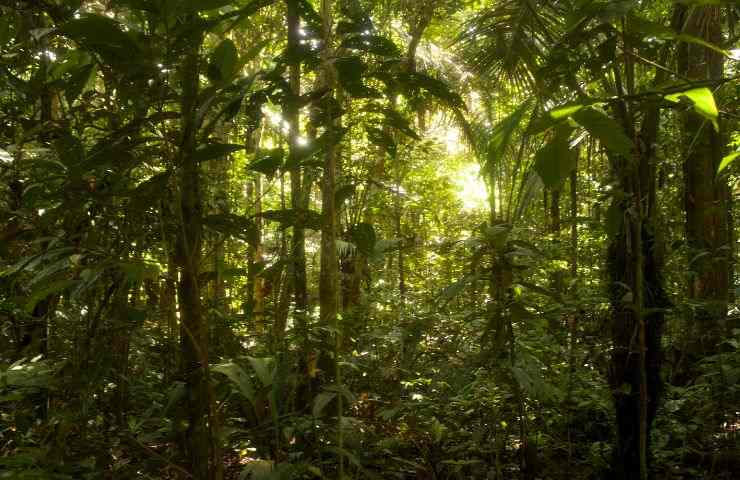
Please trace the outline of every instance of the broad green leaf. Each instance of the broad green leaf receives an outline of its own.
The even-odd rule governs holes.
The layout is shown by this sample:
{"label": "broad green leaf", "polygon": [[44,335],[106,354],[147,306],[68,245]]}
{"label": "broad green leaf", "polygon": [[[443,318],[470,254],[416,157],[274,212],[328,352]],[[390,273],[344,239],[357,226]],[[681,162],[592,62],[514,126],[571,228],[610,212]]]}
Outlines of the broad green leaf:
{"label": "broad green leaf", "polygon": [[78,283],[78,280],[70,279],[60,279],[40,286],[36,289],[33,290],[26,300],[24,309],[28,314],[32,313],[37,304],[48,296],[61,292],[70,288]]}
{"label": "broad green leaf", "polygon": [[332,392],[322,392],[317,395],[314,400],[314,404],[312,409],[312,413],[314,417],[319,417],[328,404],[336,398],[337,394]]}
{"label": "broad green leaf", "polygon": [[227,144],[215,143],[203,146],[197,149],[194,155],[194,159],[198,162],[202,162],[217,158],[222,158],[234,152],[244,149],[244,145],[234,144]]}
{"label": "broad green leaf", "polygon": [[233,214],[215,214],[204,217],[203,224],[207,227],[215,231],[241,239],[252,245],[258,244],[258,230],[256,225],[251,219],[241,216]]}
{"label": "broad green leaf", "polygon": [[716,131],[719,130],[717,119],[719,114],[715,101],[714,96],[710,89],[705,87],[701,87],[664,96],[666,100],[676,103],[680,103],[682,98],[686,98],[693,103],[695,111],[700,115],[711,121]]}
{"label": "broad green leaf", "polygon": [[554,138],[538,151],[535,157],[535,161],[534,168],[547,188],[557,189],[568,176],[576,164],[576,153],[570,149],[569,140],[571,129],[568,127],[561,127],[557,129]]}
{"label": "broad green leaf", "polygon": [[633,142],[625,134],[622,127],[615,121],[606,115],[590,107],[581,109],[571,116],[572,118],[581,125],[592,135],[599,139],[603,146],[615,153],[619,154],[625,157],[631,156],[634,146]]}
{"label": "broad green leaf", "polygon": [[112,63],[125,63],[130,64],[140,60],[141,47],[130,32],[124,31],[118,22],[106,16],[87,14],[76,19],[70,21],[60,27],[60,32],[76,41],[85,47],[100,54]]}
{"label": "broad green leaf", "polygon": [[736,159],[740,157],[740,151],[736,151],[724,157],[723,158],[718,168],[717,173],[720,173],[736,160]]}
{"label": "broad green leaf", "polygon": [[227,38],[220,42],[211,55],[209,69],[208,68],[209,78],[213,81],[218,81],[225,82],[231,79],[236,73],[239,63],[239,56],[235,45],[233,41]]}
{"label": "broad green leaf", "polygon": [[444,81],[430,76],[423,73],[413,73],[406,76],[406,83],[412,90],[420,88],[425,90],[435,97],[443,103],[452,108],[465,109],[465,103],[462,98],[457,92],[453,91],[450,85]]}
{"label": "broad green leaf", "polygon": [[237,387],[237,391],[253,405],[254,405],[256,397],[254,387],[249,376],[242,367],[234,363],[227,363],[225,364],[215,365],[211,367],[211,371],[223,374]]}
{"label": "broad green leaf", "polygon": [[579,111],[584,108],[585,105],[581,104],[571,105],[559,107],[548,112],[551,117],[555,120],[559,120],[571,116]]}
{"label": "broad green leaf", "polygon": [[247,169],[261,173],[269,177],[273,177],[279,169],[283,166],[284,150],[281,148],[277,148],[273,149],[263,149],[258,151],[255,156],[255,160],[248,165]]}
{"label": "broad green leaf", "polygon": [[361,83],[364,72],[367,70],[367,66],[361,58],[357,56],[336,58],[334,64],[340,83],[344,86]]}
{"label": "broad green leaf", "polygon": [[292,227],[307,228],[315,230],[321,230],[321,216],[318,212],[311,210],[295,209],[284,209],[282,210],[272,210],[263,212],[259,216],[266,219],[279,222],[283,228]]}
{"label": "broad green leaf", "polygon": [[275,364],[273,358],[269,357],[261,358],[247,357],[247,359],[257,375],[258,378],[264,387],[272,386],[275,370]]}

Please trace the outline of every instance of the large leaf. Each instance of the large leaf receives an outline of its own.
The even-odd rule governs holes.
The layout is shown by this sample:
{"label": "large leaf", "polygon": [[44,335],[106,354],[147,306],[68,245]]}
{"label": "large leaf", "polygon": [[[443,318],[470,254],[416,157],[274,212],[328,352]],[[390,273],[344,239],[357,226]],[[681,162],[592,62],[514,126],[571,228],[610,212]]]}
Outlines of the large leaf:
{"label": "large leaf", "polygon": [[70,21],[60,27],[60,32],[78,42],[86,48],[99,54],[113,63],[133,63],[141,59],[141,48],[132,34],[124,30],[118,22],[106,16],[91,14],[87,14],[76,19]]}
{"label": "large leaf", "polygon": [[557,189],[567,177],[576,165],[576,157],[574,151],[570,150],[569,139],[572,128],[564,126],[557,129],[555,136],[542,148],[536,153],[534,168],[547,188]]}
{"label": "large leaf", "polygon": [[274,379],[275,369],[275,363],[273,358],[269,357],[261,358],[251,357],[247,357],[247,359],[257,375],[258,378],[264,387],[267,387],[272,385]]}
{"label": "large leaf", "polygon": [[321,230],[321,214],[312,210],[296,209],[281,209],[262,212],[259,216],[266,219],[279,222],[284,228],[289,227],[309,228],[315,230]]}
{"label": "large leaf", "polygon": [[423,73],[413,73],[404,76],[407,84],[412,90],[419,89],[423,89],[449,107],[463,109],[465,108],[465,104],[462,98],[457,92],[453,91],[450,85],[444,81]]}
{"label": "large leaf", "polygon": [[718,168],[717,173],[720,173],[736,160],[738,158],[740,158],[740,150],[735,152],[731,153],[724,157],[720,163]]}
{"label": "large leaf", "polygon": [[197,149],[194,155],[194,159],[199,162],[201,162],[217,158],[222,158],[234,152],[244,149],[244,145],[235,144],[213,143],[201,147]]}
{"label": "large leaf", "polygon": [[211,367],[211,371],[223,374],[237,387],[237,391],[252,404],[254,405],[256,397],[254,387],[249,376],[242,367],[234,363],[227,363],[225,364],[215,365]]}
{"label": "large leaf", "polygon": [[247,167],[248,169],[262,173],[269,177],[273,177],[279,169],[283,166],[284,151],[281,147],[274,149],[263,149],[258,151],[255,156],[255,160]]}
{"label": "large leaf", "polygon": [[[687,43],[691,43],[702,46],[708,49],[713,50],[725,56],[729,56],[729,52],[714,44],[699,37],[684,33],[678,33],[668,26],[631,15],[629,18],[629,26],[631,30],[638,32],[649,38],[657,38],[662,39],[675,40]],[[710,0],[702,0],[706,2]]]}
{"label": "large leaf", "polygon": [[676,103],[680,103],[682,98],[688,99],[693,105],[696,112],[700,115],[711,121],[716,131],[719,130],[717,119],[719,114],[715,101],[714,96],[710,89],[705,87],[701,87],[667,95],[665,97],[666,100]]}
{"label": "large leaf", "polygon": [[483,165],[483,170],[489,174],[497,170],[500,163],[503,159],[510,147],[515,132],[522,122],[524,117],[530,106],[530,102],[526,101],[511,114],[499,122],[494,128],[489,141],[485,149],[485,161]]}
{"label": "large leaf", "polygon": [[215,214],[206,216],[203,220],[204,225],[215,231],[242,239],[251,245],[255,245],[259,242],[258,231],[256,224],[251,219],[233,214]]}
{"label": "large leaf", "polygon": [[590,107],[581,109],[574,113],[572,118],[585,128],[590,134],[599,139],[600,143],[609,150],[625,157],[629,157],[632,153],[634,144],[624,132],[622,127],[615,121],[601,112]]}
{"label": "large leaf", "polygon": [[317,417],[321,416],[323,411],[336,397],[338,393],[330,392],[323,392],[318,394],[314,400],[312,411],[313,416]]}
{"label": "large leaf", "polygon": [[213,81],[219,81],[224,82],[229,80],[236,74],[239,63],[239,56],[235,45],[233,41],[227,38],[221,41],[211,54],[208,72],[209,78]]}
{"label": "large leaf", "polygon": [[59,293],[70,288],[78,283],[78,280],[70,279],[60,279],[44,284],[42,284],[32,291],[26,300],[24,309],[27,313],[31,313],[39,302],[51,295]]}

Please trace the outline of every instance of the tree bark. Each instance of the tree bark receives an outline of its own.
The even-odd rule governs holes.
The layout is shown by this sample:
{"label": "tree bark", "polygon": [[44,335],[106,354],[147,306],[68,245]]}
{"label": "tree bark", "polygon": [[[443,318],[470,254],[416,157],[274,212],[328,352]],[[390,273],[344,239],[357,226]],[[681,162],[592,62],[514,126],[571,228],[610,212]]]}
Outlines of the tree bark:
{"label": "tree bark", "polygon": [[[612,335],[613,351],[610,359],[609,378],[615,405],[617,434],[614,465],[616,478],[627,480],[648,478],[650,469],[650,434],[657,409],[661,391],[660,370],[662,360],[661,343],[664,321],[664,310],[668,305],[663,279],[663,266],[664,239],[660,234],[656,204],[655,149],[658,141],[660,106],[659,101],[651,100],[642,104],[643,120],[639,130],[634,120],[636,106],[620,103],[615,106],[615,114],[622,124],[626,135],[635,141],[636,147],[631,158],[609,155],[612,171],[623,195],[614,195],[612,207],[619,213],[614,216],[623,219],[621,224],[610,229],[607,265],[612,321]],[[633,93],[631,62],[626,62],[627,93]],[[653,84],[658,84],[663,80],[664,72],[657,70]],[[615,71],[618,86],[617,90],[622,91],[620,73]],[[625,43],[624,50],[629,53],[630,46]]]}
{"label": "tree bark", "polygon": [[[291,208],[296,211],[301,210],[304,204],[304,196],[302,176],[302,169],[297,163],[298,153],[300,146],[298,142],[300,134],[300,118],[298,104],[298,99],[301,94],[301,63],[296,61],[289,66],[289,84],[291,92],[291,98],[286,107],[286,120],[289,126],[288,138],[289,142],[289,156],[292,167],[290,171],[291,193]],[[308,308],[305,245],[305,231],[303,226],[297,225],[293,227],[293,235],[291,241],[291,263],[293,290],[296,316],[302,318],[306,315]],[[287,26],[288,52],[296,52],[299,48],[299,13],[297,0],[286,0],[287,8]]]}
{"label": "tree bark", "polygon": [[[686,152],[684,156],[684,200],[686,236],[688,247],[689,273],[688,295],[696,306],[688,323],[686,352],[687,369],[692,370],[699,359],[716,351],[716,347],[722,340],[729,298],[730,277],[729,270],[726,266],[732,260],[732,248],[728,223],[728,186],[724,176],[715,174],[722,157],[723,143],[722,135],[713,129],[712,124],[689,108],[682,116],[683,135]],[[691,80],[720,79],[723,72],[723,57],[718,52],[694,43],[680,43],[678,59],[680,73]],[[678,5],[683,32],[717,45],[722,42],[721,6],[686,7]]]}
{"label": "tree bark", "polygon": [[177,236],[177,261],[180,272],[180,278],[177,286],[181,321],[181,367],[186,386],[186,400],[187,430],[184,437],[185,455],[188,469],[196,480],[208,480],[217,478],[217,455],[211,430],[216,426],[212,422],[208,368],[208,341],[209,335],[207,319],[203,314],[199,281],[202,240],[202,206],[200,168],[195,156],[196,146],[196,117],[198,106],[200,48],[203,39],[199,29],[193,28],[196,18],[190,15],[186,20],[193,32],[188,38],[183,55],[181,73],[182,90],[181,99],[181,135],[177,161],[178,170],[180,210],[180,223]]}

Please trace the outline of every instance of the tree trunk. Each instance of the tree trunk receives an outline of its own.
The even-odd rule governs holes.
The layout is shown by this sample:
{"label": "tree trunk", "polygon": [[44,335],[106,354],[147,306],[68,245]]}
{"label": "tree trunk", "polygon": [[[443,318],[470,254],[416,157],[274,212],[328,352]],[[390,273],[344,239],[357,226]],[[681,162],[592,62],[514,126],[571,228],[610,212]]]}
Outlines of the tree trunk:
{"label": "tree trunk", "polygon": [[[609,378],[615,405],[617,434],[614,465],[616,478],[627,480],[649,478],[650,462],[649,438],[661,391],[660,368],[662,361],[661,342],[664,320],[664,310],[668,305],[663,282],[663,265],[664,240],[660,234],[656,204],[655,160],[655,147],[658,141],[660,109],[658,101],[653,100],[643,103],[642,125],[638,134],[634,121],[635,112],[625,103],[616,105],[615,111],[624,128],[624,133],[631,139],[641,138],[631,158],[610,156],[612,170],[624,195],[614,197],[612,207],[620,213],[614,216],[624,220],[618,225],[610,225],[607,269],[609,276],[609,292],[612,316],[612,335],[613,349],[610,361]],[[633,65],[627,63],[625,67],[627,82],[627,93],[633,93],[631,82]],[[660,84],[664,73],[658,70],[653,83]],[[617,84],[622,81],[616,71]],[[625,51],[629,51],[629,45],[625,45]]]}
{"label": "tree trunk", "polygon": [[[304,203],[303,198],[302,169],[297,164],[299,146],[300,124],[299,110],[297,101],[301,93],[300,82],[300,74],[301,66],[300,62],[293,62],[289,68],[289,82],[291,93],[291,98],[286,107],[286,120],[289,126],[288,140],[290,152],[289,156],[292,167],[290,172],[291,190],[291,208],[297,211],[302,209]],[[304,318],[308,309],[305,246],[305,232],[303,226],[297,225],[293,227],[293,235],[291,241],[291,262],[293,293],[296,315]],[[288,51],[293,52],[299,50],[299,30],[300,26],[297,0],[286,0],[287,6],[287,27]]]}
{"label": "tree trunk", "polygon": [[[187,39],[181,69],[182,92],[181,109],[181,136],[177,160],[181,219],[177,237],[177,262],[180,269],[180,277],[177,287],[180,310],[181,332],[182,373],[186,386],[186,400],[187,430],[184,438],[187,467],[196,480],[209,480],[215,478],[217,456],[213,442],[212,430],[215,426],[212,422],[208,373],[208,331],[207,318],[203,315],[199,280],[202,239],[202,212],[201,183],[199,165],[195,157],[197,100],[199,88],[199,52],[202,41],[202,34],[198,29],[190,27],[193,32]],[[189,16],[186,20],[192,27],[196,19]]]}
{"label": "tree trunk", "polygon": [[[715,173],[722,157],[723,143],[721,134],[706,120],[689,108],[682,116],[683,134],[686,151],[684,158],[684,199],[686,236],[688,247],[689,273],[688,295],[696,306],[688,323],[686,352],[687,369],[693,370],[696,362],[706,355],[716,352],[716,347],[722,340],[728,305],[730,280],[729,269],[725,267],[732,260],[732,248],[728,223],[728,187],[725,177]],[[721,54],[701,45],[690,43],[680,43],[678,56],[680,73],[691,80],[720,79],[723,72],[723,58]],[[685,33],[717,45],[722,43],[721,6],[686,7],[678,5]]]}

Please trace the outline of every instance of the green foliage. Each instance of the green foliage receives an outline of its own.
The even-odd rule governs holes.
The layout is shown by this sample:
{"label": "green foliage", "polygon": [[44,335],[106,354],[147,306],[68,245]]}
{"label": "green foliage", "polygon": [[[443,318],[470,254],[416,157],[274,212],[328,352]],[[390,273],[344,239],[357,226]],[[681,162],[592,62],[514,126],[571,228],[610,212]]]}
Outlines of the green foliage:
{"label": "green foliage", "polygon": [[[731,237],[711,246],[692,239],[688,223],[697,217],[719,239],[731,216],[737,141],[735,67],[729,59],[737,13],[731,1],[419,1],[191,0],[84,2],[17,2],[0,6],[0,434],[0,478],[202,478],[192,457],[214,453],[204,466],[224,465],[224,478],[581,479],[618,476],[619,399],[638,397],[637,382],[614,380],[620,325],[633,317],[637,261],[660,274],[660,289],[645,288],[646,303],[664,289],[665,307],[642,310],[649,327],[662,326],[663,363],[647,365],[650,381],[662,377],[664,386],[650,435],[652,478],[737,478],[738,328],[732,286],[718,281],[732,261]],[[298,44],[287,45],[286,7],[299,12]],[[701,35],[690,34],[692,12],[701,13]],[[710,187],[692,196],[688,187],[709,178]],[[629,351],[638,351],[636,331],[628,324]],[[336,319],[323,310],[334,300],[342,307]],[[687,159],[711,166],[695,175]],[[614,263],[624,262],[626,275],[614,277]],[[721,64],[722,73],[697,77]]]}

